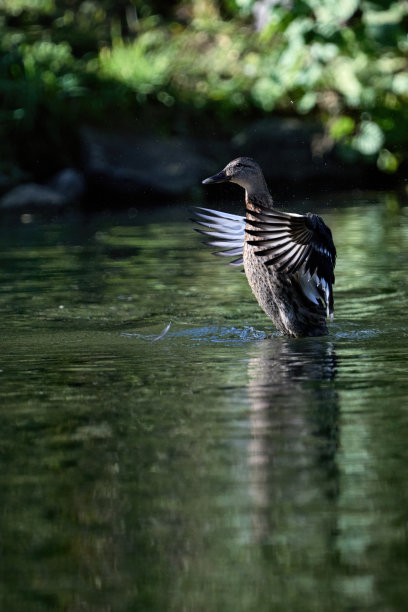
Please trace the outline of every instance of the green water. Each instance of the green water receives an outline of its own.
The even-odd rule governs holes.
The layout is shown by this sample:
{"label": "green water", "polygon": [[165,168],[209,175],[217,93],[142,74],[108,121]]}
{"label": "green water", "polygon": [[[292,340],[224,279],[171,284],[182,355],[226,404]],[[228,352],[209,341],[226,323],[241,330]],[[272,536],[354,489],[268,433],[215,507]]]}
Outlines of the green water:
{"label": "green water", "polygon": [[[321,213],[333,231],[338,252],[335,299],[336,313],[328,338],[293,340],[275,334],[264,340],[273,327],[258,308],[242,274],[210,255],[186,220],[187,210],[171,208],[141,215],[16,223],[4,221],[0,229],[0,322],[1,328],[0,397],[0,609],[6,611],[124,611],[225,612],[406,610],[408,595],[408,375],[408,207],[394,195],[349,195],[324,202],[308,202],[305,209]],[[153,341],[170,322],[172,327],[162,339]]]}

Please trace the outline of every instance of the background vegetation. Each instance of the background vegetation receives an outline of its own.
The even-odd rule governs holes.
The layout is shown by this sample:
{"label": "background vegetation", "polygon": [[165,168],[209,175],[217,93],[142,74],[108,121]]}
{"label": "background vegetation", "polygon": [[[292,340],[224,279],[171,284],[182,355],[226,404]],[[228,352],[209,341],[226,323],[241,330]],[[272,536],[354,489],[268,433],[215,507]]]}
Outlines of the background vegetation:
{"label": "background vegetation", "polygon": [[214,132],[232,133],[237,123],[268,114],[309,117],[326,125],[327,148],[338,142],[342,155],[351,161],[366,160],[388,173],[402,173],[407,162],[406,143],[408,132],[408,36],[408,4],[403,1],[369,0],[218,0],[172,0],[0,0],[0,132],[0,169],[3,175],[17,180],[28,173],[42,177],[67,164],[75,164],[78,156],[77,129],[83,122],[114,126],[129,122],[148,132],[199,133],[211,126]]}

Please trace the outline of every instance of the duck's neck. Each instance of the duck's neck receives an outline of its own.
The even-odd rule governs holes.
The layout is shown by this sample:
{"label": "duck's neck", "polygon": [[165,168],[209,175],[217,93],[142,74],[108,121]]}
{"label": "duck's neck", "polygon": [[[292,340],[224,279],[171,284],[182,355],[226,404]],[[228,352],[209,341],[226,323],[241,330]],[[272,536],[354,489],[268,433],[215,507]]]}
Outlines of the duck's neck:
{"label": "duck's neck", "polygon": [[245,194],[245,198],[246,206],[247,210],[256,210],[260,206],[266,208],[273,208],[273,202],[272,197],[269,192],[266,183],[262,189],[254,189],[250,190],[246,189]]}

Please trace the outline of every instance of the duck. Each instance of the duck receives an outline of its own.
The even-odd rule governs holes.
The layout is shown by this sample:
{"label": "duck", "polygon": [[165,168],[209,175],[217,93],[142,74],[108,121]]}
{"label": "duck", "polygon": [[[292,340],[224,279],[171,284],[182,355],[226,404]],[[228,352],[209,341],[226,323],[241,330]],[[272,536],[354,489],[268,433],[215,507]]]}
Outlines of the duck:
{"label": "duck", "polygon": [[230,265],[242,268],[258,304],[280,332],[293,338],[328,335],[327,319],[333,319],[334,311],[333,286],[335,281],[334,271],[336,259],[336,250],[330,229],[319,215],[311,213],[301,214],[283,211],[275,207],[260,166],[251,157],[238,157],[230,162],[218,173],[201,181],[205,185],[231,182],[245,189],[245,217],[202,207],[195,208],[193,221],[198,225],[195,230],[209,238],[204,244],[219,249],[212,254],[223,257],[231,257]]}

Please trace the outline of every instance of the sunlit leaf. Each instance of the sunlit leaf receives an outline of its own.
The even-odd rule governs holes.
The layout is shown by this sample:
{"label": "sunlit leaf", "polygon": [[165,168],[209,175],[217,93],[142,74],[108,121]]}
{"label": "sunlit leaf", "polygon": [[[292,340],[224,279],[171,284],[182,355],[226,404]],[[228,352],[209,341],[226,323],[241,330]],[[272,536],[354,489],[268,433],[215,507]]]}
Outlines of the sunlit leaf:
{"label": "sunlit leaf", "polygon": [[389,173],[393,173],[397,171],[399,166],[399,161],[397,157],[387,149],[381,149],[377,161],[377,166],[381,171]]}
{"label": "sunlit leaf", "polygon": [[355,60],[351,58],[342,57],[335,60],[331,65],[330,70],[335,88],[344,95],[351,106],[358,106],[363,89],[361,81],[356,74],[356,64]]}
{"label": "sunlit leaf", "polygon": [[358,133],[353,140],[353,144],[355,149],[364,155],[373,155],[379,151],[384,143],[384,135],[380,127],[375,122],[366,120],[360,124]]}
{"label": "sunlit leaf", "polygon": [[360,4],[360,0],[305,0],[305,3],[311,7],[315,13],[318,20],[321,25],[332,24],[336,24],[347,21],[355,12]]}
{"label": "sunlit leaf", "polygon": [[309,112],[315,106],[317,98],[316,93],[312,92],[308,92],[298,101],[296,109],[297,107],[298,112],[305,114]]}
{"label": "sunlit leaf", "polygon": [[337,141],[352,133],[355,127],[355,123],[354,119],[348,116],[341,116],[333,121],[330,126],[330,134],[333,139]]}
{"label": "sunlit leaf", "polygon": [[260,106],[263,110],[272,110],[276,103],[282,93],[282,89],[280,85],[271,79],[264,78],[258,80],[253,87],[251,92],[256,104]]}
{"label": "sunlit leaf", "polygon": [[392,89],[395,94],[401,95],[408,96],[408,72],[403,72],[394,76],[392,83]]}

